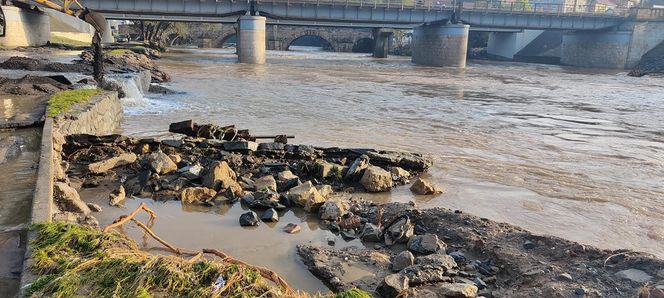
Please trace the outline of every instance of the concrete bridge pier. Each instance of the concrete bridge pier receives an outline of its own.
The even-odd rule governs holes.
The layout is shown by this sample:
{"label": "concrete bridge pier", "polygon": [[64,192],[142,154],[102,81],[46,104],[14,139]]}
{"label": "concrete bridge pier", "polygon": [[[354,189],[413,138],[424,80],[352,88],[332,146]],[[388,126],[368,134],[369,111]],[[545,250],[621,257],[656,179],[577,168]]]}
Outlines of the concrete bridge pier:
{"label": "concrete bridge pier", "polygon": [[393,31],[385,31],[385,29],[378,28],[374,29],[373,28],[374,46],[373,53],[373,57],[378,58],[387,58],[389,50],[390,40],[393,34]]}
{"label": "concrete bridge pier", "polygon": [[1,6],[5,16],[5,23],[6,35],[0,38],[0,45],[7,47],[41,46],[45,44],[49,41],[50,33],[50,20],[47,14],[37,11],[29,11],[13,6]]}
{"label": "concrete bridge pier", "polygon": [[242,16],[239,20],[239,33],[237,37],[237,47],[239,62],[241,63],[256,64],[264,64],[266,61],[266,18],[261,16]]}
{"label": "concrete bridge pier", "polygon": [[412,62],[416,64],[434,66],[448,66],[462,68],[466,67],[466,59],[469,30],[470,25],[458,24],[432,24],[416,27],[413,32],[412,49]]}

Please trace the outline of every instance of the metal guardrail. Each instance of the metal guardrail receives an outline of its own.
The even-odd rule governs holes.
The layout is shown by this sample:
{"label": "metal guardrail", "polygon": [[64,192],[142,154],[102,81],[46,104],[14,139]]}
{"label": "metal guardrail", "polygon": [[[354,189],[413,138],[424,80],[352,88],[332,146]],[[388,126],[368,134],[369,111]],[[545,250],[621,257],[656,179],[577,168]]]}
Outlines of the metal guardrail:
{"label": "metal guardrail", "polygon": [[568,15],[590,15],[613,16],[626,16],[629,12],[629,8],[613,8],[607,9],[598,5],[576,5],[558,4],[547,2],[531,2],[527,0],[503,1],[484,0],[466,1],[459,2],[455,0],[258,0],[257,3],[286,3],[290,5],[304,4],[317,5],[333,5],[380,8],[405,9],[415,9],[439,11],[448,11],[455,10],[459,7],[459,3],[462,3],[462,10],[526,13]]}

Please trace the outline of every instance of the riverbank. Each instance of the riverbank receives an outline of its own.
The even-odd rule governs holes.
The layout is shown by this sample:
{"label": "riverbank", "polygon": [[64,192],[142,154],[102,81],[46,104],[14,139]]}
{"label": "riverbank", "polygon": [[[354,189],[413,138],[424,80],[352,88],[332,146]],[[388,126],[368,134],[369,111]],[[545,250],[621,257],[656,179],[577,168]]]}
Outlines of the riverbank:
{"label": "riverbank", "polygon": [[[174,191],[186,173],[141,176],[146,170],[153,171],[151,163],[145,163],[153,153],[163,152],[181,169],[175,154],[185,161],[201,161],[202,173],[215,160],[225,160],[238,179],[243,166],[252,165],[251,179],[273,176],[280,199],[285,192],[279,190],[279,173],[271,171],[272,166],[280,166],[273,156],[261,156],[252,151],[234,153],[221,142],[199,140],[179,141],[172,138],[144,139],[114,136],[96,144],[77,141],[68,145],[77,150],[92,147],[96,149],[75,154],[74,158],[85,158],[89,152],[91,160],[65,160],[67,179],[89,208],[101,207],[102,211],[90,213],[102,227],[110,224],[120,215],[127,214],[142,202],[148,205],[159,215],[154,227],[156,234],[178,246],[195,249],[224,246],[229,242],[238,243],[237,251],[245,251],[246,259],[260,261],[267,252],[278,254],[281,246],[289,246],[296,240],[300,245],[294,258],[289,255],[282,263],[298,263],[301,257],[306,266],[334,291],[357,285],[371,291],[389,294],[390,288],[406,280],[412,294],[428,297],[443,289],[462,286],[471,293],[474,285],[481,294],[511,295],[503,289],[513,289],[527,296],[537,294],[536,285],[544,282],[546,293],[563,294],[600,292],[610,297],[635,292],[642,283],[625,280],[622,276],[643,276],[637,271],[618,272],[630,269],[641,270],[656,282],[662,279],[656,269],[662,266],[657,259],[638,253],[626,253],[609,258],[612,251],[595,249],[555,238],[535,236],[517,228],[443,209],[419,209],[407,204],[373,204],[358,198],[373,198],[359,181],[329,184],[341,201],[348,204],[347,219],[351,229],[335,232],[333,221],[320,219],[320,212],[310,212],[317,204],[292,207],[275,212],[282,219],[276,223],[262,223],[257,227],[240,228],[239,217],[251,210],[261,215],[265,205],[282,208],[280,200],[249,202],[236,195],[236,203],[228,203],[227,191],[214,189],[215,195],[200,189],[193,193],[213,196],[202,204],[182,202],[183,189]],[[374,241],[368,241],[366,230],[375,229],[364,222],[371,222],[378,230],[389,230],[400,216],[407,216],[412,226],[404,224],[397,225],[408,237],[435,244],[437,251],[426,256],[419,248],[408,249],[408,241],[387,246],[384,233],[373,233]],[[119,155],[123,152],[136,154],[136,161],[103,175],[88,173],[90,161]],[[301,167],[288,163],[291,174],[310,181],[319,193],[327,190],[325,179],[309,179],[309,171],[304,174],[298,171],[317,168],[315,160],[304,159],[314,165]],[[403,254],[408,261],[407,249],[412,253],[415,260],[408,270],[392,271],[392,260]],[[107,206],[113,190],[117,199],[121,182],[125,191],[124,207]],[[163,245],[147,239],[141,249],[163,254]],[[144,231],[129,223],[124,231],[133,239],[140,239]],[[95,224],[88,216],[61,214],[60,219],[73,219],[77,222]],[[186,176],[185,186],[204,188],[202,179]],[[301,231],[295,234],[285,234],[281,229],[290,222],[298,224]],[[343,174],[342,158],[314,155],[326,162],[340,165]],[[292,149],[290,158],[303,159],[298,146],[287,145]],[[257,192],[246,181],[236,181],[244,191]],[[136,190],[138,182],[140,199],[127,197],[130,188]],[[440,196],[417,196],[417,202],[425,202]],[[315,154],[327,153],[331,148],[313,147]],[[148,151],[136,152],[135,146],[147,143]],[[289,154],[285,144],[283,150],[276,148],[277,157]],[[408,191],[408,186],[396,186],[395,192]],[[346,166],[359,156],[346,156]],[[380,286],[391,273],[398,274],[387,279],[389,287]],[[169,135],[163,127],[153,135]],[[189,241],[179,238],[189,238],[199,242],[194,248]],[[392,170],[389,164],[377,164],[385,170]],[[382,219],[372,218],[371,214],[380,214],[382,209]],[[120,147],[114,143],[117,138],[124,139]],[[259,131],[274,133],[274,129],[263,128]],[[253,242],[242,240],[245,238],[260,238]],[[212,153],[212,160],[204,160],[208,153]],[[381,192],[378,196],[390,196],[390,192]],[[266,162],[270,171],[261,171]],[[280,266],[270,266],[275,271],[282,270]],[[402,180],[392,178],[392,182],[406,183]],[[91,145],[78,148],[76,143]],[[607,285],[617,285],[617,291]],[[435,270],[425,264],[434,264]],[[228,242],[229,234],[235,238]],[[591,278],[598,275],[598,282]],[[130,181],[134,187],[124,184]],[[514,273],[522,278],[513,278]]]}

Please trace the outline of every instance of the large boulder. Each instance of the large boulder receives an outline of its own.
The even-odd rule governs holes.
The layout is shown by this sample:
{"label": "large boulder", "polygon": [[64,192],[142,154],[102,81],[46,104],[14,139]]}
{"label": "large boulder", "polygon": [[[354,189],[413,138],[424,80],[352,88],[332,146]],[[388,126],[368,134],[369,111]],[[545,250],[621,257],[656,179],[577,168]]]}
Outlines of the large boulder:
{"label": "large boulder", "polygon": [[88,169],[91,173],[96,174],[102,174],[116,167],[130,164],[136,162],[137,158],[136,154],[132,153],[123,153],[119,155],[105,160],[92,163],[88,165]]}
{"label": "large boulder", "polygon": [[207,171],[206,175],[204,177],[202,182],[203,186],[213,189],[217,190],[231,188],[235,188],[234,185],[236,185],[241,189],[237,183],[237,178],[236,174],[230,167],[226,161],[218,161],[211,164]]}
{"label": "large boulder", "polygon": [[418,195],[430,195],[442,193],[443,191],[442,189],[432,182],[425,180],[421,178],[416,178],[410,188],[412,192]]}
{"label": "large boulder", "polygon": [[154,172],[161,175],[166,174],[173,172],[177,170],[177,166],[169,156],[161,151],[151,153],[148,157],[148,161],[150,166]]}
{"label": "large boulder", "polygon": [[[444,242],[440,240],[436,234],[425,234],[423,235],[416,235],[412,237],[408,242],[407,247],[410,251],[421,254],[430,254],[435,253],[442,249],[444,250],[447,246]],[[453,257],[450,257],[452,260],[453,262]]]}
{"label": "large boulder", "polygon": [[360,182],[365,189],[369,192],[382,192],[391,190],[393,183],[392,177],[390,173],[383,169],[379,167],[373,166],[369,166],[364,172]]}
{"label": "large boulder", "polygon": [[181,192],[180,197],[182,202],[189,204],[193,203],[200,204],[212,201],[217,193],[215,190],[209,188],[203,187],[190,187],[185,189]]}
{"label": "large boulder", "polygon": [[318,211],[318,208],[326,201],[320,194],[310,181],[308,181],[290,189],[288,196],[290,201],[301,207],[304,207],[307,212],[313,212]]}
{"label": "large boulder", "polygon": [[346,173],[344,177],[344,179],[351,181],[357,181],[361,176],[362,171],[364,171],[369,165],[369,157],[366,155],[362,155],[353,162]]}
{"label": "large boulder", "polygon": [[87,214],[91,213],[91,211],[84,201],[82,201],[77,191],[65,183],[61,182],[54,182],[54,197],[57,204],[61,211],[67,211],[71,212]]}
{"label": "large boulder", "polygon": [[277,185],[276,181],[272,175],[266,175],[254,181],[254,184],[256,191],[264,191],[264,190],[277,192]]}

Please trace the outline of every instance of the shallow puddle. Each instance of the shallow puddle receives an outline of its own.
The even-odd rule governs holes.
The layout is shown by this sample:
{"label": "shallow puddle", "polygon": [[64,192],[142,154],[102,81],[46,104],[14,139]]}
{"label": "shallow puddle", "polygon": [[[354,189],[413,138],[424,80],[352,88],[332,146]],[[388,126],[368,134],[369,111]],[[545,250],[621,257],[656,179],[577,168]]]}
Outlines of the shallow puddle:
{"label": "shallow puddle", "polygon": [[[108,205],[108,191],[101,187],[97,189],[84,189],[79,192],[85,201],[99,204],[104,210],[100,213],[94,214],[101,226],[105,226],[121,215],[134,211],[142,201],[158,215],[152,228],[158,236],[178,247],[196,250],[206,248],[219,249],[232,256],[252,264],[270,268],[286,279],[292,287],[310,292],[328,292],[327,287],[307,270],[296,253],[296,245],[301,244],[328,245],[328,240],[333,240],[335,247],[363,246],[358,239],[347,241],[320,226],[316,215],[307,213],[300,209],[296,209],[279,212],[280,220],[276,223],[262,223],[257,227],[240,227],[238,220],[240,215],[250,210],[239,203],[210,207],[182,205],[180,201],[157,202],[151,199],[127,199],[123,208],[112,207]],[[144,238],[142,230],[133,224],[126,224],[123,231],[145,249],[158,253],[164,252],[161,244],[151,239]],[[295,223],[301,226],[301,231],[294,234],[287,234],[281,230],[289,223]],[[148,215],[142,214],[136,218],[147,224]]]}

